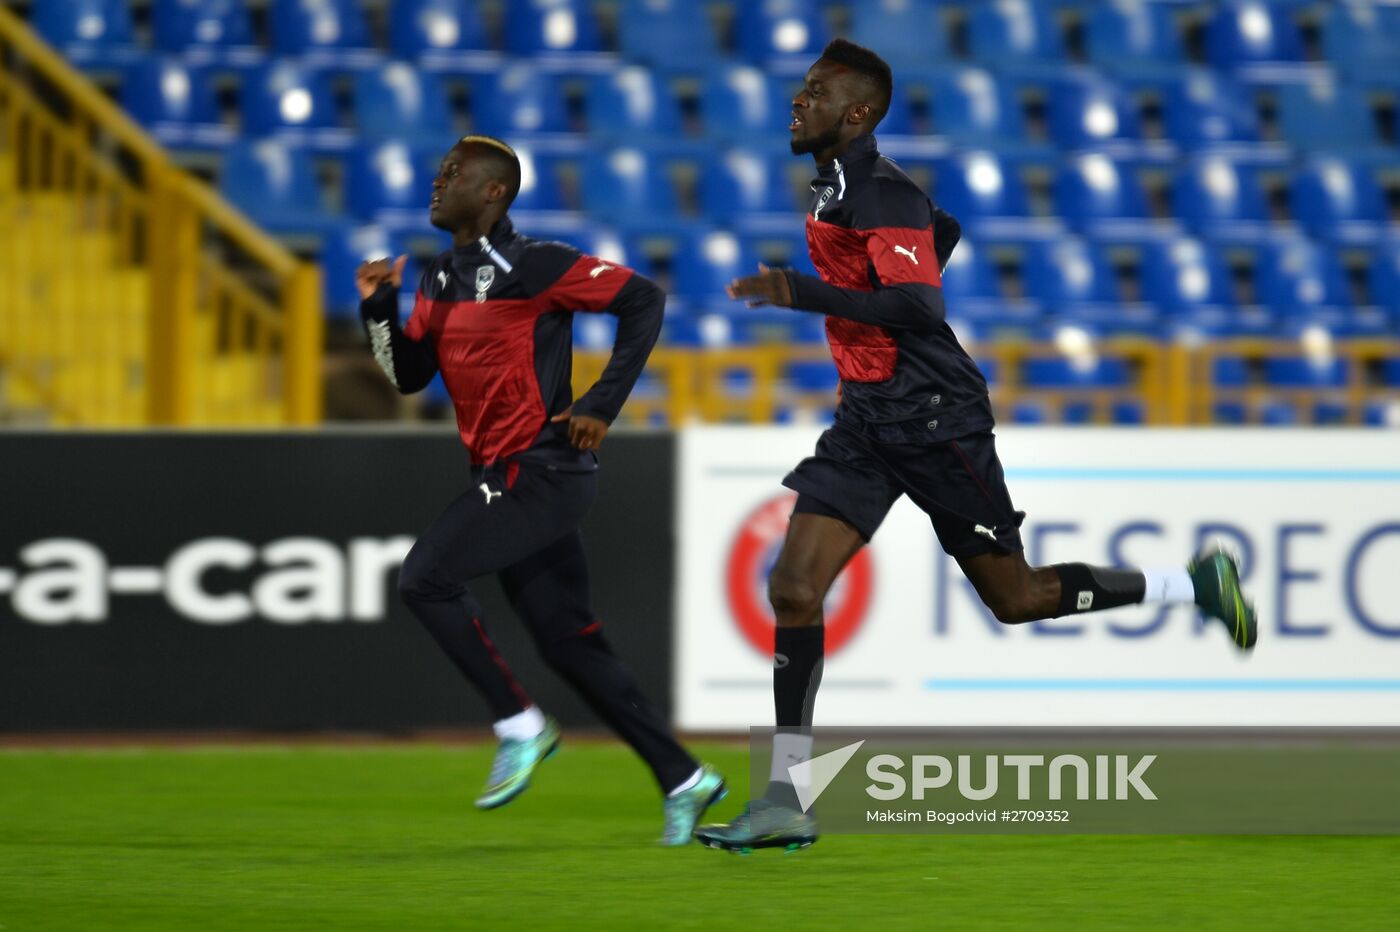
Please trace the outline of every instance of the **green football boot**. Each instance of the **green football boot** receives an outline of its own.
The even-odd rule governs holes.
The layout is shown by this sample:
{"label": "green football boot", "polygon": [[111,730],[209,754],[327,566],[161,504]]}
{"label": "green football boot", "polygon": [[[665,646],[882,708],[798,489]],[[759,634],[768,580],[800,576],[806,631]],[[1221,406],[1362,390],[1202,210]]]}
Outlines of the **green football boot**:
{"label": "green football boot", "polygon": [[760,798],[751,801],[735,819],[728,823],[703,826],[694,832],[696,839],[706,846],[746,854],[755,849],[779,847],[790,851],[809,846],[818,839],[818,827],[814,818],[798,809]]}
{"label": "green football boot", "polygon": [[1237,648],[1246,652],[1254,647],[1258,636],[1257,620],[1254,606],[1243,596],[1236,559],[1217,547],[1193,559],[1186,567],[1194,588],[1196,604],[1207,614],[1220,620],[1229,632]]}
{"label": "green football boot", "polygon": [[552,717],[546,716],[544,729],[535,737],[524,740],[501,740],[484,790],[475,803],[479,809],[491,809],[503,806],[528,788],[532,774],[539,764],[554,754],[560,744],[560,731],[557,723]]}
{"label": "green football boot", "polygon": [[727,797],[727,787],[722,777],[709,764],[701,764],[701,778],[696,785],[664,800],[664,825],[663,836],[657,842],[665,846],[682,846],[690,843],[697,823],[708,807]]}

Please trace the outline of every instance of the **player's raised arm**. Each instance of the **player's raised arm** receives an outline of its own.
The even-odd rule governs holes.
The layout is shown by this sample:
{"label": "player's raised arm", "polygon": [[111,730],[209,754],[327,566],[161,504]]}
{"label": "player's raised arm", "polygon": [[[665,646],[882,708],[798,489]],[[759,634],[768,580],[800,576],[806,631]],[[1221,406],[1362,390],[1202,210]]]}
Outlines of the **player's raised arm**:
{"label": "player's raised arm", "polygon": [[356,271],[356,283],[361,297],[360,312],[375,360],[391,383],[402,394],[412,394],[426,387],[438,370],[436,352],[429,334],[421,333],[418,339],[410,338],[400,326],[398,318],[398,290],[401,285],[406,256],[399,256],[396,260],[382,259],[363,263]]}
{"label": "player's raised arm", "polygon": [[941,268],[957,239],[958,226],[951,216],[940,211],[930,219],[926,200],[913,206],[922,210],[922,225],[882,225],[863,231],[872,284],[871,290],[839,287],[791,269],[769,269],[761,266],[759,275],[735,280],[727,290],[731,297],[749,299],[750,305],[775,304],[894,329],[929,331],[945,318],[945,310],[941,286]]}

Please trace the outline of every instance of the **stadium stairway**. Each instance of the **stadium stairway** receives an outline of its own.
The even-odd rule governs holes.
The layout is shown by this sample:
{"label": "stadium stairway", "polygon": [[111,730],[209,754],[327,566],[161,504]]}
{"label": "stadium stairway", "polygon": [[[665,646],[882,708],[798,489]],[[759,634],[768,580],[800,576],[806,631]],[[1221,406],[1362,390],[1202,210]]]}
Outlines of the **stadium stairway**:
{"label": "stadium stairway", "polygon": [[321,317],[318,274],[248,222],[205,185],[176,168],[161,148],[102,94],[4,7],[0,7],[0,250],[0,423],[96,427],[169,425],[239,426],[314,423],[320,416]]}

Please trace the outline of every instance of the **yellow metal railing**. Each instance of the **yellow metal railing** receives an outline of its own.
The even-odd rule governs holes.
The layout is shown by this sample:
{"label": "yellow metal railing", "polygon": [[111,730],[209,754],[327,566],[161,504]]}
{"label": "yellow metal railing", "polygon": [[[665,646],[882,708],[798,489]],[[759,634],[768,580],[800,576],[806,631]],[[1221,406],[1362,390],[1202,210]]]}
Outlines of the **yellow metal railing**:
{"label": "yellow metal railing", "polygon": [[311,424],[319,421],[322,341],[319,272],[283,249],[202,183],[179,170],[143,131],[5,8],[0,5],[0,419],[80,426]]}
{"label": "yellow metal railing", "polygon": [[[1361,423],[1367,404],[1379,401],[1400,405],[1400,391],[1377,378],[1385,361],[1400,360],[1400,340],[1338,341],[1328,350],[1345,363],[1345,386],[1287,388],[1264,384],[1263,378],[1240,386],[1218,385],[1213,377],[1215,362],[1224,356],[1255,360],[1304,356],[1297,341],[1222,340],[1195,346],[1138,340],[1104,341],[1092,349],[1100,359],[1122,361],[1128,374],[1127,384],[1112,388],[1085,386],[1047,388],[1026,386],[1023,376],[1028,361],[1062,357],[1056,346],[1042,343],[995,342],[971,346],[968,351],[996,374],[990,382],[991,398],[1001,417],[1006,417],[1018,403],[1029,401],[1045,407],[1048,422],[1061,421],[1069,405],[1087,405],[1093,423],[1112,423],[1116,404],[1140,404],[1147,425],[1212,424],[1218,403],[1235,402],[1243,404],[1247,422],[1257,422],[1264,403],[1278,399],[1301,406],[1306,422],[1315,403],[1330,403],[1343,414],[1343,423]],[[770,423],[781,413],[800,421],[835,407],[835,391],[799,391],[784,375],[789,364],[830,359],[827,347],[768,345],[714,350],[661,349],[653,354],[645,377],[621,413],[623,423],[677,426],[691,421]],[[609,357],[607,352],[576,352],[573,385],[579,394],[598,378]]]}

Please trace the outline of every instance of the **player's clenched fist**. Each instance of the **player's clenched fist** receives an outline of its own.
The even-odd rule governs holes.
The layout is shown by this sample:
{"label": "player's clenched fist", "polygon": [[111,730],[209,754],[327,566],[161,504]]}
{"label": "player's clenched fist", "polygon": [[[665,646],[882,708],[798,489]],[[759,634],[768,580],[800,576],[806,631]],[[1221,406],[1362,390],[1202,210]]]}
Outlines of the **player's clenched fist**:
{"label": "player's clenched fist", "polygon": [[356,285],[362,299],[366,299],[373,295],[381,285],[387,282],[397,288],[402,285],[402,274],[406,263],[407,255],[401,255],[393,261],[387,258],[364,262],[356,269]]}
{"label": "player's clenched fist", "polygon": [[768,305],[787,307],[792,306],[791,288],[786,273],[780,269],[772,269],[760,262],[758,275],[736,279],[726,289],[728,296],[737,299],[741,298],[746,300],[749,307]]}

